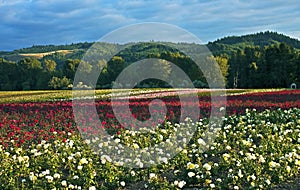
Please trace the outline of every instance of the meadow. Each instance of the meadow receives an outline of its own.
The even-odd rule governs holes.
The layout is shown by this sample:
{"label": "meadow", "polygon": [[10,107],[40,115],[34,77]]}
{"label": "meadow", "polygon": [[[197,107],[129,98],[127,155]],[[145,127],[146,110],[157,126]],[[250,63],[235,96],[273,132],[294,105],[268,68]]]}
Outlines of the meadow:
{"label": "meadow", "polygon": [[[178,189],[192,188],[203,189],[299,189],[300,153],[300,90],[273,89],[253,90],[227,90],[227,102],[219,102],[219,105],[226,104],[225,110],[210,102],[211,98],[209,91],[198,91],[200,113],[189,113],[199,119],[193,121],[188,118],[179,123],[180,112],[182,105],[193,105],[187,92],[181,101],[173,90],[159,89],[135,89],[130,92],[129,107],[134,117],[143,121],[150,118],[149,105],[152,100],[159,97],[162,101],[155,104],[165,103],[167,110],[167,115],[160,125],[143,128],[139,131],[133,131],[122,126],[114,115],[110,99],[111,90],[99,90],[95,92],[97,115],[101,121],[101,126],[91,122],[91,115],[87,114],[84,127],[77,127],[74,117],[72,105],[72,91],[50,91],[0,92],[0,189]],[[173,159],[166,159],[167,150],[159,150],[154,160],[145,161],[122,159],[115,163],[108,153],[113,149],[122,154],[122,147],[126,146],[135,149],[151,147],[158,143],[165,142],[171,149],[175,145],[170,141],[172,134],[180,132],[183,136],[188,132],[180,129],[189,127],[197,129],[192,137]],[[209,121],[210,113],[213,106],[225,112],[213,142],[209,142],[204,132],[211,129]],[[103,143],[97,134],[98,130],[104,128],[111,136],[110,143]],[[121,108],[129,105],[121,98],[116,105]],[[146,164],[160,160],[160,164],[147,168]],[[151,158],[152,151],[145,151],[145,155]],[[118,90],[119,96],[122,97],[124,90]],[[91,147],[95,145],[99,147],[97,152]],[[126,167],[127,162],[136,167]],[[161,114],[161,110],[153,110],[157,114]],[[89,138],[82,139],[82,134]],[[156,96],[145,96],[150,94],[156,94]],[[130,116],[123,114],[124,119]],[[136,123],[129,123],[134,127]]]}

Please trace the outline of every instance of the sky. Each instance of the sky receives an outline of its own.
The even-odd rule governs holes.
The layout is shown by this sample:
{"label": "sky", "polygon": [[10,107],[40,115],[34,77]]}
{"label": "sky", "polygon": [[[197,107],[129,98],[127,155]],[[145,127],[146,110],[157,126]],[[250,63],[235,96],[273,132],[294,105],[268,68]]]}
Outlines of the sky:
{"label": "sky", "polygon": [[160,22],[177,26],[192,33],[205,43],[227,36],[249,34],[264,31],[274,31],[291,36],[289,37],[300,39],[300,4],[298,0],[184,0],[85,0],[0,0],[0,51],[7,51],[37,45],[60,44],[67,44],[81,42],[94,42],[103,36],[121,27],[146,22]]}

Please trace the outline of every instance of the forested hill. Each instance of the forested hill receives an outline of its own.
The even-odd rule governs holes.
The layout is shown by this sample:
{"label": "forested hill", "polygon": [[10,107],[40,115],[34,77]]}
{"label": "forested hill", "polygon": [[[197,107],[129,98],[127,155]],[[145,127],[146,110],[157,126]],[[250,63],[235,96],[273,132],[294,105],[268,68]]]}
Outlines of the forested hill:
{"label": "forested hill", "polygon": [[241,36],[235,36],[225,37],[217,40],[212,43],[215,43],[233,45],[245,43],[246,44],[258,46],[262,47],[267,45],[271,45],[271,44],[284,42],[285,43],[296,48],[300,49],[300,41],[296,39],[294,39],[290,37],[276,32],[266,31],[267,32],[262,32],[254,34],[245,35]]}
{"label": "forested hill", "polygon": [[262,48],[269,45],[275,44],[284,43],[295,48],[300,49],[300,41],[296,39],[290,37],[283,34],[280,34],[276,32],[268,31],[264,31],[266,32],[260,32],[255,34],[251,34],[240,36],[230,36],[219,39],[213,42],[209,42],[207,45],[211,51],[215,54],[220,54],[224,53],[229,54],[233,52],[234,51],[241,50],[248,46],[259,46]]}
{"label": "forested hill", "polygon": [[[207,46],[211,51],[215,55],[226,54],[230,54],[239,50],[243,50],[246,46],[258,46],[262,47],[274,44],[284,43],[297,49],[300,49],[300,41],[292,38],[283,34],[280,34],[276,32],[268,31],[251,34],[240,36],[230,36],[219,39],[213,42],[208,42]],[[76,58],[80,59],[88,48],[92,46],[93,42],[85,42],[83,43],[75,43],[63,45],[32,45],[34,46],[15,50],[10,52],[5,52],[0,50],[0,58],[2,58],[13,61],[18,61],[26,56],[27,53],[30,56],[39,58],[43,57],[43,54],[50,52],[58,52],[61,50],[69,50],[68,56],[62,55],[54,55],[54,57],[60,56],[64,56],[67,58]],[[117,44],[109,44],[103,43],[103,49],[108,49],[104,46],[108,45],[110,48]],[[51,54],[47,54],[48,58],[51,58]],[[195,44],[193,44],[191,48],[195,48]],[[186,47],[186,44],[183,45]]]}
{"label": "forested hill", "polygon": [[[259,33],[237,37],[226,37],[207,44],[213,55],[208,57],[208,60],[214,59],[218,63],[220,67],[228,88],[288,88],[293,82],[300,86],[300,41],[278,33],[272,32],[263,32]],[[73,82],[74,75],[81,60],[86,52],[93,44],[88,42],[57,46],[53,45],[39,46],[38,45],[9,52],[0,52],[0,90],[55,89],[69,88]],[[147,42],[123,45],[102,42],[97,44],[97,48],[92,51],[102,58],[112,54],[118,49],[123,47],[125,48],[109,60],[99,60],[96,58],[88,62],[82,62],[87,76],[98,69],[103,68],[97,82],[97,88],[110,88],[120,72],[130,64],[139,60],[147,58],[159,58],[174,63],[182,69],[190,78],[196,87],[207,87],[207,83],[202,72],[197,69],[196,65],[185,53],[198,53],[204,45],[195,44],[181,43],[176,44],[169,42]],[[160,81],[150,80],[139,84],[139,87],[166,87],[168,85]],[[163,72],[165,76],[172,73],[172,69],[168,62],[162,62],[156,72]],[[89,86],[89,82],[83,84]],[[153,67],[158,67],[154,63]]]}

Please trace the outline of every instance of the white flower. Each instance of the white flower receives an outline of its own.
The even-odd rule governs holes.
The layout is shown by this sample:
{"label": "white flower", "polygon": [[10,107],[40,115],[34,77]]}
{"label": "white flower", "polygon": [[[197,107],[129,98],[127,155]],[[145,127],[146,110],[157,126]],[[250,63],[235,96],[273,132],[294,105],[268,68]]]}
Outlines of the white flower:
{"label": "white flower", "polygon": [[206,144],[206,142],[201,138],[200,138],[197,140],[198,144],[205,146]]}
{"label": "white flower", "polygon": [[76,152],[75,155],[75,157],[79,157],[77,158],[81,157],[81,153],[80,152]]}
{"label": "white flower", "polygon": [[256,155],[252,153],[245,153],[245,155],[246,155],[248,160],[255,160],[256,159]]}
{"label": "white flower", "polygon": [[265,160],[263,156],[261,154],[259,157],[259,162],[264,163],[265,163]]}
{"label": "white flower", "polygon": [[39,150],[36,149],[33,149],[29,151],[34,154],[35,153]]}
{"label": "white flower", "polygon": [[240,169],[239,169],[238,173],[238,177],[242,178],[243,176],[243,175]]}
{"label": "white flower", "polygon": [[176,180],[174,182],[175,187],[176,186],[177,186],[179,182]]}
{"label": "white flower", "polygon": [[117,137],[114,141],[116,142],[114,143],[120,143],[120,139],[118,138]]}
{"label": "white flower", "polygon": [[179,183],[178,181],[178,186],[179,188],[183,188],[183,186],[187,183],[184,181],[180,181]]}
{"label": "white flower", "polygon": [[168,158],[164,157],[160,158],[160,160],[161,161],[166,164],[168,163]]}
{"label": "white flower", "polygon": [[20,163],[24,161],[23,157],[22,156],[18,156],[18,162]]}
{"label": "white flower", "polygon": [[83,166],[81,165],[77,166],[78,171],[79,170],[82,170]]}
{"label": "white flower", "polygon": [[44,170],[46,171],[41,171],[43,172],[39,175],[42,176],[49,175],[50,173],[50,171],[48,170]]}
{"label": "white flower", "polygon": [[195,176],[195,173],[193,172],[188,172],[188,175],[191,179],[191,177]]}
{"label": "white flower", "polygon": [[104,164],[107,162],[105,161],[112,162],[112,159],[107,155],[101,155],[101,163]]}
{"label": "white flower", "polygon": [[51,176],[45,176],[45,177],[49,183],[52,183],[53,181],[53,177]]}
{"label": "white flower", "polygon": [[156,178],[156,174],[154,173],[150,173],[149,176],[150,180],[153,179],[155,179]]}
{"label": "white flower", "polygon": [[54,178],[59,179],[60,178],[60,174],[56,173],[53,175]]}
{"label": "white flower", "polygon": [[231,150],[231,146],[227,145],[225,148],[228,150]]}
{"label": "white flower", "polygon": [[90,188],[89,186],[89,190],[96,190],[96,187],[95,186],[91,186]]}
{"label": "white flower", "polygon": [[67,185],[66,179],[65,181],[64,179],[61,183],[62,186],[66,187]]}
{"label": "white flower", "polygon": [[44,144],[43,148],[45,149],[49,149],[47,148],[51,145],[49,144]]}
{"label": "white flower", "polygon": [[72,177],[74,178],[72,179],[78,179],[80,177],[76,175]]}
{"label": "white flower", "polygon": [[72,140],[70,140],[69,144],[71,148],[74,144],[74,141]]}
{"label": "white flower", "polygon": [[121,180],[120,185],[124,187],[126,184],[123,180],[122,182]]}
{"label": "white flower", "polygon": [[131,176],[135,176],[136,172],[135,174],[135,171],[132,171],[130,172]]}
{"label": "white flower", "polygon": [[203,168],[209,171],[210,169],[211,171],[211,165],[207,163],[206,162],[203,166]]}
{"label": "white flower", "polygon": [[247,177],[247,181],[250,181],[250,179],[255,180],[256,178],[256,177],[253,173],[252,175]]}

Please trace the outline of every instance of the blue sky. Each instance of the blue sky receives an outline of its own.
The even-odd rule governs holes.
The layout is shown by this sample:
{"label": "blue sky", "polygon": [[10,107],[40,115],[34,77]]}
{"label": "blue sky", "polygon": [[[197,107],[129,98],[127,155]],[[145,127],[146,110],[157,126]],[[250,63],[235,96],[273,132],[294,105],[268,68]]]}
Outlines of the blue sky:
{"label": "blue sky", "polygon": [[240,35],[269,30],[281,33],[300,39],[300,4],[298,0],[204,0],[200,1],[194,0],[135,0],[131,1],[125,0],[21,0],[0,0],[0,50],[12,50],[24,47],[29,47],[33,45],[48,44],[68,44],[74,42],[96,41],[101,37],[111,31],[130,24],[145,22],[161,22],[176,25],[194,34],[203,42],[213,41],[224,36],[235,35]]}

